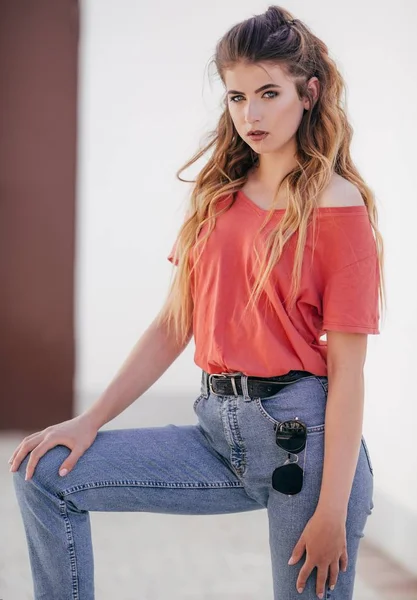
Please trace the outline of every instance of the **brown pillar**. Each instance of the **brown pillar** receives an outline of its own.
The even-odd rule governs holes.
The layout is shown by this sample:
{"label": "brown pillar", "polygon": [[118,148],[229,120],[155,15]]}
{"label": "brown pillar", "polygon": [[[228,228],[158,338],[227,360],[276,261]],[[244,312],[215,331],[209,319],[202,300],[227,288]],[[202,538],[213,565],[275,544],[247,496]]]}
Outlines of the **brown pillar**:
{"label": "brown pillar", "polygon": [[0,4],[0,305],[0,430],[36,431],[73,416],[74,344],[74,288],[77,58],[79,19],[77,0],[3,0]]}

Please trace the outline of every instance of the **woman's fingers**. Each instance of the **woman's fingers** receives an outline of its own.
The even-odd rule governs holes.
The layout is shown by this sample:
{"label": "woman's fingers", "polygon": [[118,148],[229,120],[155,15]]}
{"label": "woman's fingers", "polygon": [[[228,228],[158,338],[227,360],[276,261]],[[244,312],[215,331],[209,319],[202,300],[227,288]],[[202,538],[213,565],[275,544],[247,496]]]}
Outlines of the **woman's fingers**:
{"label": "woman's fingers", "polygon": [[338,579],[339,573],[339,561],[331,563],[329,571],[329,581],[328,585],[332,591],[335,587]]}
{"label": "woman's fingers", "polygon": [[10,471],[16,471],[28,453],[32,451],[37,445],[43,436],[43,432],[39,432],[24,439],[21,443],[16,449],[11,458],[11,464]]}
{"label": "woman's fingers", "polygon": [[21,442],[16,448],[11,456],[8,461],[9,464],[12,464],[16,456],[24,443],[29,441],[38,436],[45,431],[41,432],[38,431],[25,437]]}
{"label": "woman's fingers", "polygon": [[12,462],[10,470],[14,471],[18,469],[22,461],[30,451],[30,455],[26,469],[26,475],[25,479],[30,479],[34,473],[37,463],[48,450],[58,445],[63,445],[70,449],[71,453],[60,466],[71,470],[79,458],[92,444],[97,436],[98,430],[95,426],[91,424],[89,418],[83,418],[79,416],[70,420],[48,427],[42,431],[31,435],[25,438],[15,451],[11,458]]}
{"label": "woman's fingers", "polygon": [[25,480],[29,480],[32,476],[35,470],[36,466],[40,459],[47,451],[55,446],[60,442],[47,437],[36,446],[34,450],[32,450],[26,469]]}

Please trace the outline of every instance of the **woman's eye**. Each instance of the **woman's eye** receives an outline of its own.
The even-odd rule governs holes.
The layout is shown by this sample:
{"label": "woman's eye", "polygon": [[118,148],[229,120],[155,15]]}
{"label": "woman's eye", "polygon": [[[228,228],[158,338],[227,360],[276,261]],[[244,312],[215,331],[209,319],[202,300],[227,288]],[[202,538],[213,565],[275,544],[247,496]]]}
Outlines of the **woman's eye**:
{"label": "woman's eye", "polygon": [[236,104],[236,98],[239,98],[243,96],[240,95],[238,96],[233,96],[230,98],[230,102],[235,102]]}
{"label": "woman's eye", "polygon": [[268,91],[264,93],[269,94],[273,94],[272,98],[273,98],[279,95],[277,92],[272,91]]}
{"label": "woman's eye", "polygon": [[[266,94],[271,94],[273,95],[268,97],[270,98],[273,98],[279,95],[277,92],[273,91],[266,91],[263,95],[263,96]],[[237,101],[236,98],[241,98],[244,96],[240,95],[235,95],[237,96],[232,96],[230,99],[230,101],[236,103],[240,102],[241,101]]]}

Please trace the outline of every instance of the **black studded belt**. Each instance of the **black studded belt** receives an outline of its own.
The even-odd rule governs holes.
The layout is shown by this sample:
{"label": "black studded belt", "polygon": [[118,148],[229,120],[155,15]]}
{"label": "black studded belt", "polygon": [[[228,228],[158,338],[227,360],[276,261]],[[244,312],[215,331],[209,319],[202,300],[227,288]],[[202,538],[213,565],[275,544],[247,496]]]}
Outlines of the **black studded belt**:
{"label": "black studded belt", "polygon": [[[267,378],[252,376],[248,376],[247,381],[248,393],[250,397],[265,397],[273,395],[288,385],[306,377],[318,377],[310,372],[299,370],[292,370],[283,375]],[[208,390],[212,393],[219,395],[243,395],[241,378],[242,372],[230,373],[210,374],[203,370],[202,373],[202,380]]]}

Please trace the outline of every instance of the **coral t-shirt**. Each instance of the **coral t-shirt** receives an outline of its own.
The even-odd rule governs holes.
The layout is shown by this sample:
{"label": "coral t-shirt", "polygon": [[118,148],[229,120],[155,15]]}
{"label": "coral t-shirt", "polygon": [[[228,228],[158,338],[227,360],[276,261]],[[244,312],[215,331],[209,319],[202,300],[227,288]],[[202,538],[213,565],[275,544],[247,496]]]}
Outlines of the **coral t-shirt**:
{"label": "coral t-shirt", "polygon": [[[316,224],[314,257],[311,264],[313,234],[311,222],[308,227],[299,292],[293,309],[289,312],[283,304],[289,293],[298,231],[293,235],[287,243],[253,311],[251,309],[242,317],[254,280],[253,270],[256,266],[254,250],[254,239],[268,211],[259,207],[240,190],[235,195],[235,201],[231,208],[217,218],[216,225],[207,242],[190,282],[194,304],[193,327],[196,365],[210,373],[241,372],[247,375],[265,377],[278,376],[292,370],[306,370],[318,375],[327,375],[327,341],[321,338],[327,330],[372,334],[379,334],[379,309],[378,300],[379,266],[375,240],[365,205],[340,207],[319,207]],[[284,214],[285,209],[276,209],[271,220],[259,239],[264,239],[266,234]],[[228,205],[232,199],[229,193],[218,206]],[[190,260],[193,265],[193,252],[202,252],[200,247],[191,250]],[[175,243],[167,259],[173,262]],[[207,223],[200,233],[202,237],[206,231]]]}

